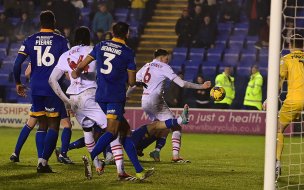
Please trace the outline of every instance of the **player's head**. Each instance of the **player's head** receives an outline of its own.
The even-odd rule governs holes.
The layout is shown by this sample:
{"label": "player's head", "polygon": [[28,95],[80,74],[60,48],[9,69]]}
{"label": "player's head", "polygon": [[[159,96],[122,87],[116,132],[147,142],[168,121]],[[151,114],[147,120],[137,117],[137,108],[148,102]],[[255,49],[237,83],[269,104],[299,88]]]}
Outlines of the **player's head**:
{"label": "player's head", "polygon": [[304,45],[303,44],[304,40],[303,42],[303,36],[299,34],[296,34],[290,37],[290,49],[299,49],[303,50]]}
{"label": "player's head", "polygon": [[90,32],[89,28],[85,27],[86,26],[82,26],[80,27],[75,30],[75,34],[74,41],[75,45],[88,45],[86,46],[90,45]]}
{"label": "player's head", "polygon": [[54,29],[55,27],[55,17],[53,12],[49,10],[45,10],[47,11],[42,11],[40,14],[40,22],[41,28],[50,29]]}
{"label": "player's head", "polygon": [[155,50],[154,54],[154,58],[164,63],[168,63],[169,61],[169,52],[166,50],[162,49],[159,49]]}
{"label": "player's head", "polygon": [[129,32],[129,25],[127,23],[121,22],[119,22],[113,25],[113,33],[114,37],[122,39],[124,39],[124,40],[128,38]]}
{"label": "player's head", "polygon": [[225,65],[224,69],[224,73],[229,76],[231,75],[233,68],[232,69],[231,65]]}

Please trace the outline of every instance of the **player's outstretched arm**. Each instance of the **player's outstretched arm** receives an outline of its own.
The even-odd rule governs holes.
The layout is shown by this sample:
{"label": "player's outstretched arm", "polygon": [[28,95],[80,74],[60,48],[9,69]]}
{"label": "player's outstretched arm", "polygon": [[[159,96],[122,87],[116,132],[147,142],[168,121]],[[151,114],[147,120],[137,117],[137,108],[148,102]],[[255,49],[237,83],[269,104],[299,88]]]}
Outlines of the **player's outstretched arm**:
{"label": "player's outstretched arm", "polygon": [[26,95],[26,88],[23,84],[22,86],[20,78],[21,72],[21,66],[23,62],[24,62],[27,57],[27,55],[19,53],[18,54],[18,55],[15,61],[13,70],[15,82],[16,84],[16,91],[19,96],[25,97]]}
{"label": "player's outstretched arm", "polygon": [[64,75],[64,71],[59,69],[56,67],[55,67],[52,72],[49,78],[49,81],[48,81],[51,87],[56,94],[66,105],[69,104],[70,104],[70,102],[69,98],[65,95],[60,86],[58,82],[60,78]]}
{"label": "player's outstretched arm", "polygon": [[74,78],[75,79],[79,77],[85,67],[94,60],[93,57],[92,57],[88,55],[82,62],[80,62],[76,69],[72,71],[71,75],[73,79]]}
{"label": "player's outstretched arm", "polygon": [[211,82],[209,81],[207,81],[202,84],[197,84],[182,80],[180,77],[175,77],[173,81],[175,83],[181,87],[184,88],[199,89],[207,89],[211,87]]}

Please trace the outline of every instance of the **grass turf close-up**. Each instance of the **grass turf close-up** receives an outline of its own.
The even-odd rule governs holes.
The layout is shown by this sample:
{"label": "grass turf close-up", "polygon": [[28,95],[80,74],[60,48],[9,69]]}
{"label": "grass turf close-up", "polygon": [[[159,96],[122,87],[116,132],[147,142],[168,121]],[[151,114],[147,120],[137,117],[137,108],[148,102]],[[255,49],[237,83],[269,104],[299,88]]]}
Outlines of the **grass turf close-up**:
{"label": "grass turf close-up", "polygon": [[[93,172],[93,180],[87,180],[84,175],[84,168],[81,159],[82,155],[89,155],[86,148],[72,150],[67,154],[76,163],[72,165],[65,165],[57,162],[54,154],[50,159],[49,164],[56,173],[48,174],[37,174],[36,170],[37,160],[37,155],[35,141],[35,128],[31,133],[21,152],[19,163],[11,163],[9,158],[14,148],[20,129],[1,127],[0,130],[0,189],[71,189],[75,190],[80,189],[117,189],[122,190],[169,189],[185,189],[190,190],[194,189],[211,190],[259,190],[263,188],[264,150],[264,136],[258,136],[219,135],[203,134],[183,134],[182,139],[181,155],[184,159],[188,159],[192,163],[171,163],[171,135],[168,136],[166,145],[161,152],[161,162],[154,162],[149,157],[149,152],[154,149],[154,144],[144,150],[145,155],[139,158],[142,164],[145,168],[155,167],[155,171],[154,175],[141,182],[125,182],[117,181],[116,169],[114,165],[106,166],[104,175],[99,176]],[[135,171],[125,154],[125,169],[130,175],[135,175]],[[72,136],[71,142],[82,136],[81,130],[74,130]],[[61,145],[59,137],[57,147]]]}

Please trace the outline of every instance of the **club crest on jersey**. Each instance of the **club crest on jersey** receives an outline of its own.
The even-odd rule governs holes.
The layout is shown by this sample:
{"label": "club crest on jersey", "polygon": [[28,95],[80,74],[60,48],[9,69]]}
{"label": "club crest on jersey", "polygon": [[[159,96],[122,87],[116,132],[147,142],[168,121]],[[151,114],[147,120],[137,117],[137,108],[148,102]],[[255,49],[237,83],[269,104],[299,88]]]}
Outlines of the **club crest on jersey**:
{"label": "club crest on jersey", "polygon": [[[76,63],[69,58],[67,60],[69,65],[72,70],[75,70],[80,62],[82,61],[83,57],[83,55],[82,55],[78,58],[77,62],[78,63]],[[88,65],[83,69],[83,73],[85,74],[88,73],[89,67],[89,65]]]}

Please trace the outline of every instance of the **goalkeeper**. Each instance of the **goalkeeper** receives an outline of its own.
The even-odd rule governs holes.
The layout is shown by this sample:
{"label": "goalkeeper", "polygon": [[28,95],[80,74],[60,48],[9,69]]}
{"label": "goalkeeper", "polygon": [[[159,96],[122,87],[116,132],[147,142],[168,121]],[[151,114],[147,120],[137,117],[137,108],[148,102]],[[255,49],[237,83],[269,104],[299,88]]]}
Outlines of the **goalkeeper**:
{"label": "goalkeeper", "polygon": [[277,138],[276,165],[276,169],[275,173],[278,178],[281,173],[281,165],[280,161],[284,143],[284,137],[283,133],[287,126],[298,117],[303,109],[304,103],[304,66],[303,37],[297,33],[296,35],[292,36],[290,46],[289,44],[290,53],[281,58],[280,69],[280,84],[279,88],[282,88],[283,80],[287,80],[288,89],[286,98],[280,110],[279,115]]}

